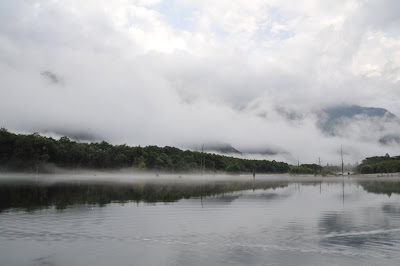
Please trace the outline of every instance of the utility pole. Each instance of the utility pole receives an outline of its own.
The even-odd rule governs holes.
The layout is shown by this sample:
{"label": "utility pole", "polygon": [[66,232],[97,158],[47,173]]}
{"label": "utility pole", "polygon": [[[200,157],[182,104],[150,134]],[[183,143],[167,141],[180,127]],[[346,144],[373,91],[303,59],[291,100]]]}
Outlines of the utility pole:
{"label": "utility pole", "polygon": [[341,164],[342,176],[344,173],[344,167],[343,154],[342,145],[341,148]]}
{"label": "utility pole", "polygon": [[201,175],[203,175],[203,155],[204,143],[202,146],[201,156],[200,160],[201,158],[201,166],[200,164],[201,171]]}
{"label": "utility pole", "polygon": [[320,156],[319,158],[319,162],[320,174],[322,174],[322,170]]}
{"label": "utility pole", "polygon": [[206,169],[205,160],[205,156],[203,152],[203,161],[204,173],[206,173]]}

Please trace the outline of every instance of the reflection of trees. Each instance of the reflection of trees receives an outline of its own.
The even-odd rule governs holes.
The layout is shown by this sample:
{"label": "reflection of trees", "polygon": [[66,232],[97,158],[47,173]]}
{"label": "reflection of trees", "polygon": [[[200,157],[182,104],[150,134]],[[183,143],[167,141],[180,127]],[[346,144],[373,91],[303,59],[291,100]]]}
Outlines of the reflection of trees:
{"label": "reflection of trees", "polygon": [[10,183],[0,184],[0,211],[11,208],[22,208],[28,210],[32,210],[54,206],[59,209],[78,204],[97,204],[101,206],[113,202],[121,203],[133,201],[136,202],[174,202],[186,198],[210,196],[220,194],[243,190],[258,189],[273,189],[287,186],[286,182],[276,183],[259,183],[235,181],[200,183],[188,183],[178,182],[176,183],[171,181],[162,183],[107,183],[91,182],[69,183],[42,184],[28,183]]}
{"label": "reflection of trees", "polygon": [[398,181],[373,181],[369,182],[361,182],[359,183],[365,191],[370,192],[368,193],[382,194],[386,194],[390,197],[392,193],[399,194],[400,194],[400,182]]}

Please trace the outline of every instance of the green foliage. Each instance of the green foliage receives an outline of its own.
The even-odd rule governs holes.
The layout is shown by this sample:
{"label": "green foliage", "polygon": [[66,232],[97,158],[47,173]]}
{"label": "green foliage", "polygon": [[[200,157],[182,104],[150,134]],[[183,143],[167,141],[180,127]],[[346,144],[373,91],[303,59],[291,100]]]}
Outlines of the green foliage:
{"label": "green foliage", "polygon": [[360,173],[365,174],[373,173],[373,167],[369,165],[363,165],[360,169]]}
{"label": "green foliage", "polygon": [[320,165],[314,164],[302,164],[301,167],[305,167],[309,169],[313,170],[317,172],[319,172],[323,169],[322,168]]}
{"label": "green foliage", "polygon": [[[285,173],[289,171],[289,164],[282,162],[259,160],[249,160],[206,153],[183,151],[177,148],[152,146],[142,147],[130,147],[126,145],[112,145],[104,141],[97,143],[81,143],[73,141],[67,137],[63,137],[58,140],[41,136],[37,133],[30,135],[20,135],[8,132],[3,127],[0,131],[0,170],[33,172],[38,168],[40,172],[52,171],[44,165],[49,164],[69,169],[85,168],[90,169],[117,169],[130,166],[137,170],[161,170],[167,172],[198,172],[202,170],[207,173],[228,171],[233,173],[242,172],[252,173],[254,167],[258,173]],[[202,166],[203,157],[206,165]]]}
{"label": "green foliage", "polygon": [[322,170],[321,174],[325,175],[329,175],[333,174],[333,172],[329,170],[325,169],[322,169]]}
{"label": "green foliage", "polygon": [[364,174],[375,173],[389,173],[400,172],[400,156],[392,156],[394,157],[389,156],[389,154],[384,155],[386,156],[376,156],[367,158],[363,160],[361,164],[357,166],[356,170],[360,173]]}
{"label": "green foliage", "polygon": [[141,161],[138,166],[138,169],[143,170],[147,169],[146,168],[146,166],[145,162]]}
{"label": "green foliage", "polygon": [[117,167],[127,167],[129,163],[129,161],[128,157],[124,154],[120,153],[121,154],[116,155],[114,159],[114,165]]}
{"label": "green foliage", "polygon": [[292,166],[289,172],[291,174],[318,174],[322,172],[322,167],[316,164],[303,164],[299,166]]}
{"label": "green foliage", "polygon": [[232,174],[236,174],[240,173],[241,169],[240,165],[237,163],[233,163],[229,165],[228,165],[226,169],[226,172]]}

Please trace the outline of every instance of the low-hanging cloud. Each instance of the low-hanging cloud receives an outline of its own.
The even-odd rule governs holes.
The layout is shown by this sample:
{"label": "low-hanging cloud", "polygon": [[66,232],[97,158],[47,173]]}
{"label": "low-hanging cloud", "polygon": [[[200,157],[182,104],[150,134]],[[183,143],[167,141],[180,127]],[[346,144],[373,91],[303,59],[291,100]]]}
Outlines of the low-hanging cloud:
{"label": "low-hanging cloud", "polygon": [[12,131],[27,133],[38,132],[81,136],[91,141],[101,138],[114,144],[143,145],[173,145],[183,148],[213,142],[228,143],[246,156],[296,162],[316,163],[321,156],[325,163],[339,163],[341,145],[346,152],[347,161],[354,162],[368,156],[388,153],[395,154],[398,148],[395,140],[390,146],[379,140],[385,136],[393,136],[399,130],[397,123],[385,123],[365,117],[343,122],[339,134],[327,135],[318,126],[319,112],[328,106],[344,104],[386,108],[395,114],[400,114],[398,103],[400,79],[400,38],[396,32],[400,21],[397,15],[400,11],[398,1],[329,1],[329,7],[307,0],[298,8],[298,1],[254,1],[250,4],[239,1],[221,1],[217,3],[206,1],[169,1],[181,19],[174,19],[167,11],[164,1],[90,1],[84,2],[71,0],[64,2],[37,1],[33,2],[17,1],[0,3],[0,84],[2,95],[0,102],[0,125]]}

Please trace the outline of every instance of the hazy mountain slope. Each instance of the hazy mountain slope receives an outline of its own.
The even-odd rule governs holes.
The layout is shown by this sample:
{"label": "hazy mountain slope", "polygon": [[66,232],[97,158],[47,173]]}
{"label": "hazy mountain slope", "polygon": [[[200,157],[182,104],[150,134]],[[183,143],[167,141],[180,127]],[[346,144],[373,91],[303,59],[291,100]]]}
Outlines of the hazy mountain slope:
{"label": "hazy mountain slope", "polygon": [[198,151],[202,151],[202,147],[204,152],[214,152],[222,154],[230,154],[237,155],[242,154],[242,153],[231,145],[231,144],[219,142],[208,142],[210,143],[205,143],[201,145],[195,145],[195,146],[191,148],[191,150]]}
{"label": "hazy mountain slope", "polygon": [[400,120],[398,117],[389,111],[383,108],[365,107],[354,105],[346,106],[348,105],[340,105],[322,109],[318,114],[317,124],[320,130],[324,133],[331,136],[341,136],[345,132],[347,128],[356,126],[361,127],[371,126],[365,129],[382,131],[383,133],[388,125],[393,123],[398,124]]}

